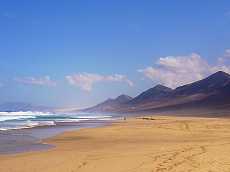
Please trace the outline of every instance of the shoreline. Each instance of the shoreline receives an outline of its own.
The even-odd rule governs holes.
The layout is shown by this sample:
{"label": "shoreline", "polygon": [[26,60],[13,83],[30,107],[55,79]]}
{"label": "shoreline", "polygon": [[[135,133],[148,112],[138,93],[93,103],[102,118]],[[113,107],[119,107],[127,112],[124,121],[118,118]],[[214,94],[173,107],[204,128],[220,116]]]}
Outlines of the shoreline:
{"label": "shoreline", "polygon": [[0,131],[0,155],[14,155],[24,153],[32,152],[43,151],[51,149],[55,147],[55,145],[47,143],[46,144],[46,140],[50,139],[58,135],[62,134],[66,132],[75,131],[77,131],[81,129],[92,128],[96,128],[102,126],[108,125],[113,121],[100,121],[93,120],[89,121],[78,122],[66,123],[58,123],[54,126],[38,126],[30,128],[15,129],[4,131]]}
{"label": "shoreline", "polygon": [[54,137],[43,140],[43,143],[54,144],[55,148],[43,151],[29,152],[13,155],[0,155],[1,166],[0,171],[9,172],[16,172],[20,171],[27,172],[35,171],[52,172],[73,172],[77,171],[84,172],[89,172],[93,171],[97,172],[142,171],[148,172],[149,171],[155,172],[160,171],[193,171],[197,172],[214,171],[225,171],[229,169],[230,153],[230,119],[226,118],[210,118],[161,116],[143,117],[146,119],[140,119],[144,116],[137,118],[129,118],[125,121],[114,122],[110,125],[96,128],[81,129],[76,131],[71,131],[65,132]]}

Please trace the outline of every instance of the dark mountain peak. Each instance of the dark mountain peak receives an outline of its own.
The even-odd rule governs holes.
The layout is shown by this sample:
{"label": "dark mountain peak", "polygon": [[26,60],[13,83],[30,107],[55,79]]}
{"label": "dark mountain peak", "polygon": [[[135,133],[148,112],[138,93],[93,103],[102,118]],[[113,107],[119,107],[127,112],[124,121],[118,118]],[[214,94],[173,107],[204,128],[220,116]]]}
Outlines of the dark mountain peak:
{"label": "dark mountain peak", "polygon": [[120,103],[125,103],[133,99],[131,98],[133,97],[131,97],[127,95],[122,94],[122,95],[119,96],[114,100]]}
{"label": "dark mountain peak", "polygon": [[149,102],[160,99],[161,98],[167,97],[170,93],[171,93],[172,89],[165,86],[159,84],[159,85],[154,86],[156,87],[151,88],[144,92],[139,95],[132,100],[131,101],[130,103],[135,104]]}
{"label": "dark mountain peak", "polygon": [[112,102],[115,100],[111,98],[106,99],[103,103],[107,103]]}
{"label": "dark mountain peak", "polygon": [[110,98],[103,102],[93,107],[85,109],[82,111],[93,112],[101,112],[112,111],[117,109],[124,105],[131,100],[132,100],[132,97],[123,94],[123,95],[118,96],[117,98],[113,99]]}
{"label": "dark mountain peak", "polygon": [[123,95],[125,94],[121,95],[114,99],[110,98],[109,98],[103,102],[97,105],[98,106],[110,105],[121,104],[125,103],[131,100],[133,98],[127,95]]}
{"label": "dark mountain peak", "polygon": [[163,85],[159,84],[154,87],[152,89],[160,91],[171,91],[172,89]]}
{"label": "dark mountain peak", "polygon": [[170,92],[173,90],[170,88],[159,84],[154,87],[149,89],[141,94],[142,95],[148,95],[152,94],[152,96],[156,96],[162,93]]}
{"label": "dark mountain peak", "polygon": [[230,75],[228,73],[221,71],[219,71],[215,73],[206,78],[207,79],[218,79],[218,80],[222,79],[226,79],[226,80],[230,79]]}
{"label": "dark mountain peak", "polygon": [[228,76],[229,78],[230,74],[227,73],[223,71],[217,71],[217,72],[211,75],[211,76],[214,75],[219,75],[222,76],[220,75],[224,76]]}
{"label": "dark mountain peak", "polygon": [[177,95],[189,95],[201,93],[212,93],[216,91],[222,91],[223,88],[230,85],[230,76],[229,74],[222,71],[219,71],[211,75],[206,78],[196,82],[189,84],[176,88],[175,93]]}

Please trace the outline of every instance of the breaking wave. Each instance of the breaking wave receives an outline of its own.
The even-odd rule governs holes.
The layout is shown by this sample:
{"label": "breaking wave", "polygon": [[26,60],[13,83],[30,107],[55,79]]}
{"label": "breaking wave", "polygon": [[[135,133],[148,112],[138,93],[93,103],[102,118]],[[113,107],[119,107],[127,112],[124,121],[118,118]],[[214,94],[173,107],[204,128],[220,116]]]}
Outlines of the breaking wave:
{"label": "breaking wave", "polygon": [[112,116],[95,114],[80,113],[74,114],[59,114],[47,112],[46,113],[42,112],[36,112],[28,111],[26,112],[0,112],[0,131],[12,130],[30,128],[41,126],[54,126],[58,123],[71,123],[84,121],[93,120],[112,120]]}

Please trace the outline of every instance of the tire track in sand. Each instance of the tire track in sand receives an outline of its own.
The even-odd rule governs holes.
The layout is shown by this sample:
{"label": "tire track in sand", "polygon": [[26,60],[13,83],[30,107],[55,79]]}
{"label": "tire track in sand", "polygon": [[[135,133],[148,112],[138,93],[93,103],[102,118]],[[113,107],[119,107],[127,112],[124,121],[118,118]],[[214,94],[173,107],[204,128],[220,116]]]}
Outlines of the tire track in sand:
{"label": "tire track in sand", "polygon": [[197,147],[191,147],[183,149],[179,151],[176,151],[172,153],[168,154],[164,154],[156,156],[153,159],[153,164],[157,164],[156,165],[152,171],[153,172],[162,172],[171,171],[178,167],[178,166],[182,166],[184,164],[189,165],[191,170],[195,168],[199,168],[200,164],[200,163],[194,160],[196,157],[206,153],[207,151],[205,146],[201,146]]}

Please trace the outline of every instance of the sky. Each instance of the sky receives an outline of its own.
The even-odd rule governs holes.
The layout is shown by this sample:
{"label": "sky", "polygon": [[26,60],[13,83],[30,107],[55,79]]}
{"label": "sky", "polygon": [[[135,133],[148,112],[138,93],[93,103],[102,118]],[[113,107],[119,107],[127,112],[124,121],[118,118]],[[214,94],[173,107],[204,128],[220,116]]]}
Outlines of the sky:
{"label": "sky", "polygon": [[203,78],[217,71],[221,70],[230,73],[230,1],[226,0],[213,1],[205,0],[201,1],[197,0],[191,1],[174,0],[170,1],[162,0],[108,0],[41,0],[37,1],[25,0],[0,0],[0,103],[7,102],[27,102],[38,105],[81,108],[96,104],[110,97],[113,98],[121,94],[127,94],[131,96],[135,96],[147,89],[157,84],[162,84],[174,88]]}

